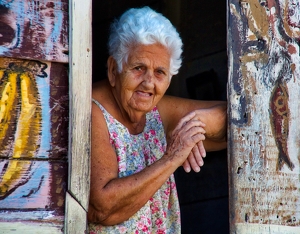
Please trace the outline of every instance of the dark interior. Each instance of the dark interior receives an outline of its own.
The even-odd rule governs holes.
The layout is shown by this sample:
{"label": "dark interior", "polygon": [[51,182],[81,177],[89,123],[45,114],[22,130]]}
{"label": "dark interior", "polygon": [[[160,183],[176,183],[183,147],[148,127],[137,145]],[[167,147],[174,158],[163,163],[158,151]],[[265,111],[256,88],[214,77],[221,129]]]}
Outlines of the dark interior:
{"label": "dark interior", "polygon": [[[226,1],[222,0],[209,1],[201,0],[129,0],[125,1],[111,0],[93,0],[93,82],[106,78],[107,43],[109,26],[110,22],[130,7],[139,7],[147,5],[166,16],[177,28],[184,42],[183,63],[178,75],[174,76],[167,94],[201,100],[227,100],[227,54],[226,31]],[[181,167],[175,173],[182,217],[182,234],[224,234],[229,233],[228,184],[227,150],[215,152],[209,152],[200,173],[185,173]]]}

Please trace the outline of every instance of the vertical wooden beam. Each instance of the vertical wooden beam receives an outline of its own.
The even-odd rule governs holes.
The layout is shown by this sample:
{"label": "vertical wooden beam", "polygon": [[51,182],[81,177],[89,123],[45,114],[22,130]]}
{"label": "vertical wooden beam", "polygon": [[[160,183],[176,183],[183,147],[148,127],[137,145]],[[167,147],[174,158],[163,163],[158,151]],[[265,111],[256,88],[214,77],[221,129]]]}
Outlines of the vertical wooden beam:
{"label": "vertical wooden beam", "polygon": [[82,214],[83,211],[87,213],[89,199],[90,173],[90,137],[91,103],[92,67],[92,0],[83,1],[79,0],[70,0],[69,8],[70,10],[70,60],[69,64],[70,70],[69,85],[70,83],[70,107],[69,130],[69,182],[67,200],[65,233],[83,233],[79,230],[86,230],[87,224],[87,220],[82,218],[82,215],[75,215],[76,209],[74,209],[74,204],[77,204],[78,212]]}
{"label": "vertical wooden beam", "polygon": [[230,206],[230,232],[242,234],[259,233],[282,233],[289,234],[300,233],[300,174],[299,170],[300,152],[299,148],[300,136],[299,132],[300,121],[299,117],[300,111],[300,58],[299,54],[300,24],[300,1],[286,0],[228,0],[228,46],[229,68],[228,93],[229,109],[229,146],[228,150],[229,160]]}

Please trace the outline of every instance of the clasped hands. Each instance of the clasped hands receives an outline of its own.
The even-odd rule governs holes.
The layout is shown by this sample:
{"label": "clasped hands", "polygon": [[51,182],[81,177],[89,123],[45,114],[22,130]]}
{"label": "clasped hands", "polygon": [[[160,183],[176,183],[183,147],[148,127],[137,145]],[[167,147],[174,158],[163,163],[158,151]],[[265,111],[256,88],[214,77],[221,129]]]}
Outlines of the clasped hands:
{"label": "clasped hands", "polygon": [[205,135],[206,131],[204,129],[206,125],[200,120],[199,111],[193,111],[181,119],[174,130],[172,136],[180,138],[180,144],[179,150],[183,150],[183,155],[185,155],[185,160],[182,165],[185,171],[190,172],[192,168],[196,172],[200,172],[200,167],[204,165],[204,160],[202,159],[206,157],[206,151],[204,147],[203,141],[205,140]]}

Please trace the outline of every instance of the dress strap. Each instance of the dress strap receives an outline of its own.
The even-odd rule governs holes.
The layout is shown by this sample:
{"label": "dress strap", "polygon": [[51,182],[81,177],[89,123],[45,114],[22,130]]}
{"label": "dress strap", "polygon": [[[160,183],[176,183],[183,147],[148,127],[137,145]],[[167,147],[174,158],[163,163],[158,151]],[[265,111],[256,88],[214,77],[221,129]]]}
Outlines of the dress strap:
{"label": "dress strap", "polygon": [[101,110],[102,108],[101,109],[102,105],[96,100],[92,98],[92,100]]}
{"label": "dress strap", "polygon": [[107,110],[96,100],[92,98],[92,100],[101,110],[104,116],[107,123],[108,123],[110,116],[111,116]]}

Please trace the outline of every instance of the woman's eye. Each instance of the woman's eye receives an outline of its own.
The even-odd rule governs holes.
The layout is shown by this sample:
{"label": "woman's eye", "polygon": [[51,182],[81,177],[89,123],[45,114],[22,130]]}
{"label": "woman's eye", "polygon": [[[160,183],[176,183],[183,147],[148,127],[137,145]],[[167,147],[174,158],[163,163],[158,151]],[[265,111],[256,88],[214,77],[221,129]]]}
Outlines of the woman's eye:
{"label": "woman's eye", "polygon": [[142,70],[142,67],[138,66],[139,67],[135,67],[135,70],[140,71]]}
{"label": "woman's eye", "polygon": [[155,72],[159,75],[166,75],[164,71],[162,70],[158,70]]}

